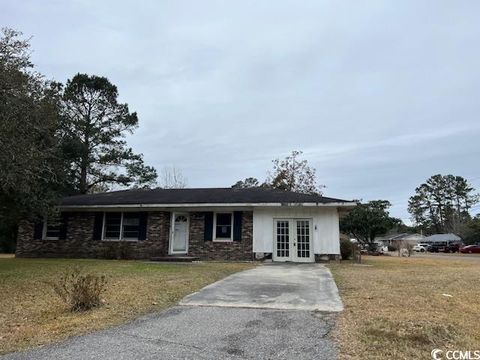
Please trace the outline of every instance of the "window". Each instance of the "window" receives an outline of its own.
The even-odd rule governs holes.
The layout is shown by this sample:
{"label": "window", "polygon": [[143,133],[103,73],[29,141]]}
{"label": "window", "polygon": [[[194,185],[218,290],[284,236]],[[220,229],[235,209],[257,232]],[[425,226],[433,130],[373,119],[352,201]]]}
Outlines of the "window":
{"label": "window", "polygon": [[105,212],[104,217],[103,240],[138,240],[139,236],[140,224],[139,213],[133,213]]}
{"label": "window", "polygon": [[232,213],[216,213],[214,219],[215,222],[214,227],[215,232],[214,237],[215,240],[232,240],[232,223],[233,218]]}
{"label": "window", "polygon": [[121,220],[122,214],[120,213],[105,213],[104,218],[104,239],[107,240],[119,240],[120,238]]}
{"label": "window", "polygon": [[54,218],[44,220],[43,231],[43,237],[41,237],[45,240],[58,240],[60,235],[60,221],[58,217],[52,217]]}
{"label": "window", "polygon": [[133,240],[138,240],[139,236],[139,229],[140,223],[139,214],[137,213],[124,213],[123,215],[122,232],[122,238],[128,240],[132,239]]}

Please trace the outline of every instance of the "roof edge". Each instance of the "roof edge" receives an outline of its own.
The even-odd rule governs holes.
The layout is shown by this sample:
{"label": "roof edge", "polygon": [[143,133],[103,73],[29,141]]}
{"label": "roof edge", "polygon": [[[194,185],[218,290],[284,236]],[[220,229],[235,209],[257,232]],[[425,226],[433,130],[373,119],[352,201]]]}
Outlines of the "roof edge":
{"label": "roof edge", "polygon": [[182,208],[193,207],[197,208],[206,207],[333,207],[352,208],[358,205],[356,202],[331,202],[327,203],[313,202],[307,202],[305,203],[180,203],[158,204],[112,204],[80,205],[59,205],[59,208],[64,209],[86,209],[109,208]]}

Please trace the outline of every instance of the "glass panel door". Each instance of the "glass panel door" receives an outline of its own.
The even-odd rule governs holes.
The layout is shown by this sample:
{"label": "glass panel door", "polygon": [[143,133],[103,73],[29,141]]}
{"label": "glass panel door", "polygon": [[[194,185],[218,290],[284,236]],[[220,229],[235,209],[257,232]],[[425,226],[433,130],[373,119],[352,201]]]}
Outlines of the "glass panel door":
{"label": "glass panel door", "polygon": [[314,262],[314,256],[313,249],[312,220],[310,219],[276,219],[274,222],[274,246],[273,261],[312,262]]}
{"label": "glass panel door", "polygon": [[275,248],[274,259],[280,261],[286,261],[290,259],[290,233],[289,229],[290,227],[289,220],[275,220]]}
{"label": "glass panel door", "polygon": [[175,214],[174,218],[173,231],[173,235],[171,247],[171,253],[187,253],[188,229],[188,214]]}
{"label": "glass panel door", "polygon": [[310,220],[296,220],[297,243],[297,257],[303,259],[310,258]]}

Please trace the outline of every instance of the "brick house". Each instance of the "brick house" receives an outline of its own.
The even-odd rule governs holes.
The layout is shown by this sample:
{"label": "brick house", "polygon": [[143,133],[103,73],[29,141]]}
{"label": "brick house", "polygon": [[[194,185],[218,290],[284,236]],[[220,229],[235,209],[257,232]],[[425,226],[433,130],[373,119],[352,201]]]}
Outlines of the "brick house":
{"label": "brick house", "polygon": [[221,188],[179,189],[130,190],[65,197],[59,207],[60,213],[59,219],[47,219],[38,223],[23,221],[19,227],[16,257],[122,258],[145,259],[167,256],[190,256],[205,260],[247,260],[271,254],[274,261],[312,262],[322,255],[339,255],[339,215],[355,206],[354,202],[314,195],[262,188],[243,189]]}

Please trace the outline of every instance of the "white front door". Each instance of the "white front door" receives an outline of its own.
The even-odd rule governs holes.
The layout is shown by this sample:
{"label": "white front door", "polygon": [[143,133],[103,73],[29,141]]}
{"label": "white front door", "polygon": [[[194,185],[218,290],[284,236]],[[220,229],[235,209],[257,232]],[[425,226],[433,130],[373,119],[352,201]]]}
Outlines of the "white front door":
{"label": "white front door", "polygon": [[186,254],[188,250],[188,226],[189,222],[187,213],[174,213],[172,216],[172,228],[170,240],[170,254]]}
{"label": "white front door", "polygon": [[312,219],[275,219],[274,222],[274,246],[273,261],[280,261],[305,262],[314,262],[314,255],[312,245]]}

